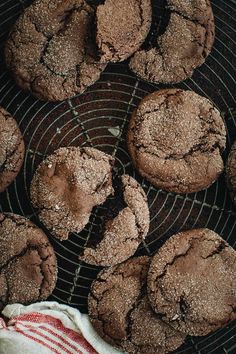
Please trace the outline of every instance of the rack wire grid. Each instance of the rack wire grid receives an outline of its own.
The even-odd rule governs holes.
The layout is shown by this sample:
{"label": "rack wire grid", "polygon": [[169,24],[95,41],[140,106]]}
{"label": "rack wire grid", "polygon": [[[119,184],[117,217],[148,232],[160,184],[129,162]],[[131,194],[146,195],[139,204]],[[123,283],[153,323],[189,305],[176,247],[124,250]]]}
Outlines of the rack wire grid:
{"label": "rack wire grid", "polygon": [[[16,118],[23,133],[26,146],[26,153],[23,168],[15,181],[0,197],[0,211],[17,213],[26,216],[41,227],[37,214],[30,204],[29,188],[32,177],[37,166],[46,156],[61,146],[93,146],[114,156],[116,161],[114,170],[118,174],[128,173],[137,179],[142,185],[147,194],[151,213],[151,224],[148,236],[138,250],[137,255],[151,255],[172,235],[180,231],[197,227],[207,227],[217,232],[235,248],[236,244],[236,209],[232,204],[226,187],[224,175],[208,189],[195,194],[183,195],[169,193],[155,188],[137,174],[133,168],[127,151],[126,140],[127,125],[131,113],[143,97],[163,86],[151,84],[140,80],[129,71],[127,63],[109,65],[98,82],[88,89],[85,93],[59,103],[42,102],[18,88],[4,64],[3,47],[9,31],[17,18],[23,10],[32,1],[16,0],[0,0],[0,104]],[[214,49],[204,65],[196,70],[192,78],[176,86],[181,88],[193,90],[213,101],[223,115],[227,129],[227,148],[224,154],[225,161],[236,135],[236,88],[235,84],[236,50],[236,0],[211,0],[216,22],[216,37]],[[99,234],[107,208],[106,204],[94,209],[89,223],[81,233],[71,235],[68,241],[60,242],[49,235],[57,255],[59,270],[57,286],[50,299],[79,308],[82,312],[87,312],[87,297],[92,280],[96,278],[99,268],[80,262],[77,257],[90,240]],[[188,338],[183,346],[174,353],[197,354],[219,354],[236,353],[236,323],[234,322],[225,328],[204,337]],[[164,0],[153,0],[155,30],[156,24],[163,25]],[[151,30],[149,40],[156,33]]]}

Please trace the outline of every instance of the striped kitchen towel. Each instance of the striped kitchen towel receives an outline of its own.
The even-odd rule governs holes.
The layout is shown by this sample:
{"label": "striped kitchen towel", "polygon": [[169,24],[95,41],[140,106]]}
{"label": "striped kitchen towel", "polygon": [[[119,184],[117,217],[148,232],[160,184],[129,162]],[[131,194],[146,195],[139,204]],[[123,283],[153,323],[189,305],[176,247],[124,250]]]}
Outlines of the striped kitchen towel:
{"label": "striped kitchen towel", "polygon": [[68,306],[59,304],[56,302],[42,302],[26,306],[15,304],[6,306],[2,312],[4,319],[0,317],[0,353],[3,354],[97,354],[122,354],[121,352],[113,348],[108,344],[102,340],[94,330],[87,315],[82,314],[77,310]]}

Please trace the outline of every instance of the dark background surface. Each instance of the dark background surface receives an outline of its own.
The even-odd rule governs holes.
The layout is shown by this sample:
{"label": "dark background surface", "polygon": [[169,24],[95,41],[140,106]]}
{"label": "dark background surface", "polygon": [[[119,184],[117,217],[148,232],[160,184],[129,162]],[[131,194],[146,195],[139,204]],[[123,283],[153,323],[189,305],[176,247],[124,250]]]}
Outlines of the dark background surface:
{"label": "dark background surface", "polygon": [[[153,254],[167,238],[178,231],[196,227],[207,227],[216,231],[236,249],[236,209],[231,202],[225,184],[224,175],[209,189],[198,193],[187,195],[178,195],[155,189],[135,172],[131,164],[125,141],[128,121],[131,113],[144,96],[163,86],[149,84],[137,79],[129,70],[127,63],[109,65],[99,81],[82,94],[60,103],[50,103],[42,102],[17,87],[4,65],[3,48],[8,32],[23,9],[31,1],[15,0],[0,0],[0,104],[16,118],[24,135],[26,146],[25,164],[16,180],[0,198],[0,211],[9,211],[23,215],[42,227],[30,203],[29,194],[30,181],[37,166],[45,156],[61,146],[93,146],[111,154],[116,158],[115,172],[119,174],[128,173],[141,182],[148,196],[151,214],[151,225],[148,237],[136,254]],[[227,148],[224,154],[225,160],[236,135],[236,76],[235,72],[236,62],[236,0],[213,0],[212,4],[216,20],[216,39],[214,49],[204,65],[196,70],[192,78],[176,86],[186,89],[191,89],[212,100],[222,113],[227,127]],[[106,202],[104,206],[94,209],[89,223],[83,232],[71,235],[70,239],[62,243],[49,236],[57,255],[59,266],[59,275],[56,289],[50,299],[75,306],[85,313],[87,309],[87,296],[89,288],[99,269],[85,264],[78,261],[78,256],[88,242],[97,237],[101,230],[107,207]],[[236,353],[236,322],[206,337],[187,339],[186,344],[175,353],[207,354]],[[165,2],[155,0],[155,20],[163,25],[163,10],[159,7]],[[149,35],[146,46],[153,36]]]}

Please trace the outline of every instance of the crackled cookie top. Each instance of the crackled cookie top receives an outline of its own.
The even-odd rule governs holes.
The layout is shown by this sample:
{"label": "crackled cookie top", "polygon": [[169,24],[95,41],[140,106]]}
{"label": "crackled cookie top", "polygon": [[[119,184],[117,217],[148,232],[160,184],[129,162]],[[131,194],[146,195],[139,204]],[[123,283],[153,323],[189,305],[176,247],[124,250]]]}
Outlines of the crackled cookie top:
{"label": "crackled cookie top", "polygon": [[225,149],[226,137],[226,133],[224,123],[219,112],[212,104],[209,100],[191,91],[185,91],[178,89],[167,89],[154,92],[143,99],[131,118],[128,134],[128,146],[134,164],[142,176],[146,178],[156,186],[172,192],[183,193],[189,193],[198,191],[207,187],[215,181],[223,170],[223,161],[220,153]]}
{"label": "crackled cookie top", "polygon": [[130,68],[138,75],[142,78],[153,82],[170,83],[176,83],[184,80],[192,76],[194,69],[202,65],[211,51],[213,45],[215,34],[215,29],[214,18],[210,2],[209,0],[167,0],[168,7],[170,12],[170,20],[163,35],[156,38],[156,44],[150,49],[142,49],[136,53],[130,62]]}
{"label": "crackled cookie top", "polygon": [[125,205],[123,209],[119,212],[117,216],[107,221],[102,241],[97,244],[95,248],[85,248],[83,255],[78,258],[90,264],[102,266],[111,266],[122,262],[126,260],[134,254],[140,244],[145,238],[149,229],[150,218],[148,204],[146,195],[142,188],[136,180],[127,175],[122,175],[121,179],[122,189],[121,193],[119,193],[119,197],[123,194],[122,198]]}
{"label": "crackled cookie top", "polygon": [[167,325],[157,317],[150,307],[146,293],[146,280],[149,263],[149,257],[138,257],[129,260],[119,265],[100,272],[97,278],[92,285],[88,301],[89,311],[89,315],[93,325],[96,330],[104,340],[128,353],[139,354],[163,354],[175,349],[183,343],[185,336]]}
{"label": "crackled cookie top", "polygon": [[115,62],[124,60],[131,56],[140,46],[144,41],[149,31],[151,23],[152,17],[151,3],[150,0],[107,0],[97,8],[97,42],[101,55],[101,59],[104,63],[110,61]]}
{"label": "crackled cookie top", "polygon": [[185,334],[181,333],[170,326],[163,321],[156,315],[152,309],[148,299],[147,295],[142,295],[140,299],[137,302],[130,316],[130,335],[128,340],[124,341],[123,346],[123,350],[131,354],[165,354],[170,352],[182,345],[185,339]]}
{"label": "crackled cookie top", "polygon": [[4,306],[11,303],[21,303],[25,304],[46,299],[52,292],[55,286],[57,275],[57,264],[55,255],[47,237],[40,229],[28,220],[21,216],[7,213],[8,214],[0,214],[0,306]]}
{"label": "crackled cookie top", "polygon": [[236,142],[234,142],[234,143],[229,154],[226,166],[226,176],[227,184],[233,201],[236,205]]}
{"label": "crackled cookie top", "polygon": [[32,5],[28,7],[20,17],[11,32],[5,48],[6,63],[12,71],[19,86],[25,89],[30,89],[32,93],[41,99],[54,101],[63,100],[76,94],[82,92],[99,78],[101,71],[105,68],[104,64],[100,64],[97,57],[95,41],[93,37],[94,29],[94,10],[83,0],[36,0]]}
{"label": "crackled cookie top", "polygon": [[4,191],[16,177],[19,172],[23,162],[24,158],[25,147],[22,135],[17,124],[17,123],[11,115],[0,106],[0,193]]}
{"label": "crackled cookie top", "polygon": [[51,232],[54,236],[62,240],[68,238],[70,232],[80,232],[88,222],[93,207],[102,204],[113,191],[112,184],[112,172],[113,158],[99,150],[92,148],[67,147],[58,149],[41,163],[37,169],[32,181],[31,188],[31,197],[34,207],[39,209],[39,218]]}
{"label": "crackled cookie top", "polygon": [[191,335],[200,336],[205,335],[225,325],[236,318],[236,252],[218,235],[214,232],[208,229],[194,229],[194,230],[183,232],[171,237],[153,257],[149,271],[148,280],[148,291],[151,304],[156,313],[162,316],[163,320],[167,322],[173,327],[184,333]]}

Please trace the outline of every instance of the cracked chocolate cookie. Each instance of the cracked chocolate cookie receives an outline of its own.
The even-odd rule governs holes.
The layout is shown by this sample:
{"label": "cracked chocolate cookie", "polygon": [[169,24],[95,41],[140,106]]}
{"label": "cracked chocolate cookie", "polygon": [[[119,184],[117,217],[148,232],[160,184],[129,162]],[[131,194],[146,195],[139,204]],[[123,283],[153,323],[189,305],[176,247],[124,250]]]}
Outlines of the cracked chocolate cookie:
{"label": "cracked chocolate cookie", "polygon": [[230,192],[231,197],[235,205],[236,203],[236,141],[235,141],[232,147],[229,155],[228,158],[226,166],[226,179],[228,188]]}
{"label": "cracked chocolate cookie", "polygon": [[216,180],[222,172],[224,167],[221,153],[225,149],[226,139],[226,133],[223,120],[219,112],[212,104],[209,100],[191,91],[185,91],[178,89],[167,89],[155,92],[145,97],[133,114],[131,118],[128,133],[128,145],[130,154],[134,165],[142,176],[156,186],[165,190],[178,193],[190,193],[199,191],[208,187]]}
{"label": "cracked chocolate cookie", "polygon": [[95,17],[94,10],[83,0],[36,0],[32,5],[27,8],[17,21],[8,39],[5,50],[5,56],[7,65],[13,73],[17,83],[21,88],[29,90],[40,99],[54,101],[63,100],[83,91],[89,86],[99,79],[101,73],[104,69],[106,65],[100,63],[97,54],[95,39],[93,39],[94,17]]}
{"label": "cracked chocolate cookie", "polygon": [[193,230],[180,233],[170,238],[155,255],[152,260],[148,276],[148,289],[149,299],[154,310],[167,322],[174,328],[184,333],[197,336],[206,335],[210,332],[222,327],[227,324],[232,320],[236,319],[236,252],[218,235],[214,232],[208,229],[195,229]]}
{"label": "cracked chocolate cookie", "polygon": [[173,329],[158,318],[152,310],[146,295],[146,280],[149,264],[149,257],[138,257],[129,260],[117,266],[110,268],[99,273],[97,278],[92,284],[91,291],[89,295],[88,302],[89,316],[94,327],[101,337],[106,341],[115,347],[123,349],[126,353],[141,354],[149,354],[166,353],[175,349],[183,343],[185,337],[186,336]]}
{"label": "cracked chocolate cookie", "polygon": [[168,83],[178,83],[192,76],[194,70],[203,64],[210,53],[214,42],[215,32],[214,16],[212,10],[211,5],[209,0],[195,0],[191,1],[181,0],[167,0],[170,16],[169,22],[163,35],[157,37],[155,45],[150,49],[141,49],[131,58],[130,65],[131,70],[143,79],[153,82]]}
{"label": "cracked chocolate cookie", "polygon": [[151,3],[150,0],[107,0],[101,5],[97,7],[97,42],[101,55],[101,61],[106,62],[118,62],[126,59],[136,52],[144,41],[149,31],[151,23],[152,17]]}
{"label": "cracked chocolate cookie", "polygon": [[61,240],[66,240],[71,232],[80,232],[88,222],[93,207],[102,204],[113,191],[112,184],[112,174],[113,158],[99,150],[92,148],[67,147],[58,149],[41,163],[37,169],[31,184],[31,199],[34,207],[39,209],[39,217],[42,223],[50,230],[53,235]]}
{"label": "cracked chocolate cookie", "polygon": [[6,304],[15,303],[21,303],[26,304],[46,299],[52,292],[55,286],[57,277],[57,264],[55,255],[47,237],[41,229],[25,218],[14,214],[7,213],[5,214],[0,214],[0,307],[4,307]]}
{"label": "cracked chocolate cookie", "polygon": [[123,175],[121,178],[123,199],[124,201],[124,206],[117,216],[111,219],[106,222],[104,234],[102,240],[97,244],[95,248],[85,248],[83,255],[78,258],[90,264],[102,266],[113,266],[126,260],[134,254],[142,241],[148,233],[150,220],[149,210],[146,195],[142,188],[138,183],[138,182],[128,175]]}
{"label": "cracked chocolate cookie", "polygon": [[4,109],[0,106],[0,193],[4,191],[14,180],[18,174],[21,168],[24,158],[25,147],[22,135],[19,128],[17,123],[13,117]]}

